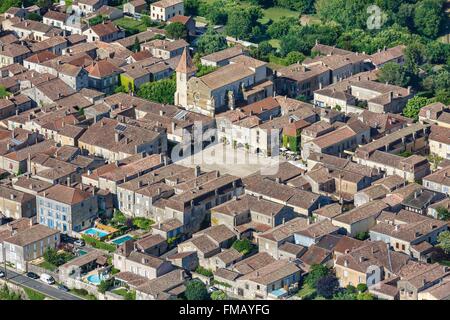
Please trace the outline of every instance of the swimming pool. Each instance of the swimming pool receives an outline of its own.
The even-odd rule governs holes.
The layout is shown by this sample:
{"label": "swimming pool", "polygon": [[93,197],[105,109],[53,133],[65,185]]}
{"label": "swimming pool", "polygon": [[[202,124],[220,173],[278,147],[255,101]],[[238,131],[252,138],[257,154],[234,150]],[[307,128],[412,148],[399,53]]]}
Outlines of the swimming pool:
{"label": "swimming pool", "polygon": [[89,228],[82,232],[83,234],[87,234],[87,235],[96,237],[100,238],[100,239],[105,237],[110,234],[109,233],[109,232],[102,230],[101,230],[97,228]]}
{"label": "swimming pool", "polygon": [[94,274],[89,276],[88,275],[87,280],[91,283],[97,285],[98,285],[102,282],[101,281],[106,279],[106,277],[104,276],[99,276],[98,274]]}
{"label": "swimming pool", "polygon": [[113,243],[117,245],[120,245],[129,240],[132,240],[133,238],[133,237],[129,235],[125,235],[123,236],[122,236],[111,241]]}

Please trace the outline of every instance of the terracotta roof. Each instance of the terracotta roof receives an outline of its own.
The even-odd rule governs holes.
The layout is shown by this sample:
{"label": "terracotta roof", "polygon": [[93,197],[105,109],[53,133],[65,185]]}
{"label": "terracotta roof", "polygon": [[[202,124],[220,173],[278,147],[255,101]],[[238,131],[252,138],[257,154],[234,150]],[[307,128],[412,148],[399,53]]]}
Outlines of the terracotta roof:
{"label": "terracotta roof", "polygon": [[439,142],[448,145],[450,145],[450,128],[443,127],[441,126],[437,126],[433,125],[431,128],[431,132],[429,136],[429,140],[431,140]]}
{"label": "terracotta roof", "polygon": [[46,190],[39,193],[39,195],[45,198],[51,199],[55,201],[70,205],[74,205],[86,200],[92,197],[92,193],[87,192],[78,188],[69,187],[64,185],[55,185]]}
{"label": "terracotta roof", "polygon": [[197,69],[197,68],[193,63],[187,48],[185,48],[181,56],[180,60],[176,69],[176,72],[185,73],[192,73],[198,70]]}
{"label": "terracotta roof", "polygon": [[151,4],[151,6],[154,6],[164,8],[170,7],[176,5],[180,3],[183,3],[183,0],[160,0],[162,1],[158,1]]}
{"label": "terracotta roof", "polygon": [[111,22],[105,22],[107,23],[102,23],[95,25],[91,27],[91,30],[100,37],[101,37],[118,32],[120,31],[118,27],[114,24]]}
{"label": "terracotta roof", "polygon": [[28,245],[39,241],[51,236],[59,234],[59,231],[40,224],[36,224],[31,227],[24,230],[4,240],[6,242],[11,243],[15,245],[23,247]]}
{"label": "terracotta roof", "polygon": [[93,62],[91,65],[86,68],[90,76],[98,78],[102,78],[110,76],[117,73],[121,73],[123,71],[122,70],[106,60],[101,60],[99,61]]}

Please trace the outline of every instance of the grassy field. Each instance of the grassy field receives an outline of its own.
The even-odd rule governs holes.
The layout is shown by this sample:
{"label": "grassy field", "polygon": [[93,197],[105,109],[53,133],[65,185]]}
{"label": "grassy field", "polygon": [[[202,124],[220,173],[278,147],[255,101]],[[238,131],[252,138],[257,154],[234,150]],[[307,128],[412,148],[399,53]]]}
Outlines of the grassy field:
{"label": "grassy field", "polygon": [[145,25],[142,21],[133,19],[128,17],[123,17],[123,18],[113,21],[116,25],[121,27],[126,30],[137,30],[140,32],[146,31],[147,27]]}
{"label": "grassy field", "polygon": [[273,21],[277,21],[281,19],[283,17],[293,17],[298,18],[301,14],[298,12],[283,8],[277,7],[271,7],[273,8],[263,9],[263,11],[264,17],[259,21],[264,24],[268,22],[269,18]]}

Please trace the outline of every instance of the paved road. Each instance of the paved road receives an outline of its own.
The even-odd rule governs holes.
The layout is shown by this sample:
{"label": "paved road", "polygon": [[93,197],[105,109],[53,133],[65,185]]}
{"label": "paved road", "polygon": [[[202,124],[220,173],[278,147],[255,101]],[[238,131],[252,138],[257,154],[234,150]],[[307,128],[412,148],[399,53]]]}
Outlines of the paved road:
{"label": "paved road", "polygon": [[58,300],[84,300],[76,296],[67,292],[60,290],[55,286],[51,286],[46,284],[39,280],[36,280],[29,278],[26,276],[8,269],[7,272],[7,280],[15,284],[32,289],[39,292],[44,294],[49,297]]}

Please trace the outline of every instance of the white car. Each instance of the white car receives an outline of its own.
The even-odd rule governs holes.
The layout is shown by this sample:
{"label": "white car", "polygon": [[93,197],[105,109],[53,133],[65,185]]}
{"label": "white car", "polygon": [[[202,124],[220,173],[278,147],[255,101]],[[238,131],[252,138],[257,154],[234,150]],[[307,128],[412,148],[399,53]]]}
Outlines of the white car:
{"label": "white car", "polygon": [[5,276],[5,272],[4,271],[0,271],[0,278],[4,278]]}
{"label": "white car", "polygon": [[40,280],[49,285],[51,285],[55,284],[55,281],[53,277],[47,274],[43,273],[42,275],[41,273]]}
{"label": "white car", "polygon": [[81,239],[77,239],[79,240],[74,241],[74,245],[77,246],[81,247],[84,246],[85,246],[85,241]]}

